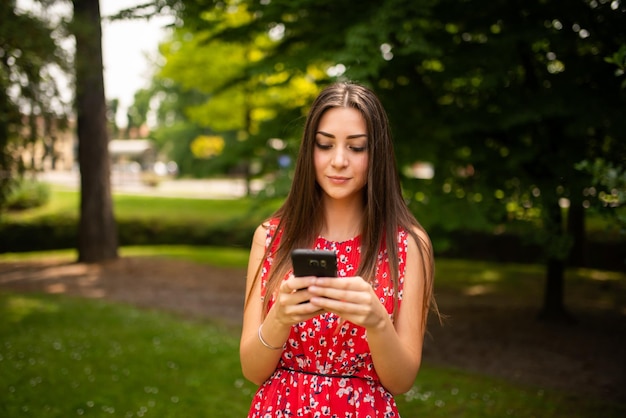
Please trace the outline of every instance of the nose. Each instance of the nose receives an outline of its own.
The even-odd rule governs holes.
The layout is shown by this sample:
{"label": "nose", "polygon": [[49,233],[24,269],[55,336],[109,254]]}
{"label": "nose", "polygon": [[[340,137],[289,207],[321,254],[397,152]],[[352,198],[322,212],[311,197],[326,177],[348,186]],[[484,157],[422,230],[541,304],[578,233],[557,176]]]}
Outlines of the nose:
{"label": "nose", "polygon": [[333,167],[343,167],[347,166],[348,162],[347,156],[346,154],[346,150],[341,147],[336,147],[332,156],[332,158],[331,163]]}

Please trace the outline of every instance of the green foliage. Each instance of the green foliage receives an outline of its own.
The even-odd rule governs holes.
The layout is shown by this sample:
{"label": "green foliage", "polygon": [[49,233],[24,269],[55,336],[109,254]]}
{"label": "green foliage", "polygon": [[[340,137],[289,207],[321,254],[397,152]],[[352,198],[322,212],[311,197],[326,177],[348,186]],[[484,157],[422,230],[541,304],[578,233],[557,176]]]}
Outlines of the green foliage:
{"label": "green foliage", "polygon": [[207,99],[201,103],[191,106],[187,104],[185,111],[191,121],[201,126],[209,127],[215,132],[245,129],[245,117],[244,90],[240,88],[228,90],[213,97],[212,93],[225,81],[235,77],[240,77],[246,62],[245,47],[241,45],[230,45],[208,42],[204,33],[194,34],[182,29],[175,32],[175,39],[168,43],[163,44],[160,49],[166,60],[166,64],[159,73],[159,77],[179,83],[184,90],[197,90],[205,94]]}
{"label": "green foliage", "polygon": [[147,116],[150,109],[150,103],[153,93],[150,89],[141,89],[134,93],[134,99],[133,103],[129,108],[127,112],[127,129],[129,130],[133,128],[139,128],[147,122]]}
{"label": "green foliage", "polygon": [[33,149],[35,143],[41,144],[44,138],[48,141],[52,140],[52,126],[62,128],[70,111],[69,107],[60,95],[57,74],[68,70],[70,61],[69,56],[61,46],[62,41],[67,37],[64,20],[57,16],[57,22],[49,22],[43,14],[18,9],[15,1],[4,1],[0,6],[0,49],[2,56],[0,63],[0,206],[4,206],[12,178],[17,178],[27,169],[35,169],[35,167],[28,167],[21,154],[28,148]]}
{"label": "green foliage", "polygon": [[[240,172],[248,178],[274,171],[280,152],[268,146],[268,139],[277,137],[291,142],[298,136],[285,136],[284,126],[291,120],[287,117],[301,117],[301,109],[310,103],[319,90],[316,81],[325,78],[324,72],[311,62],[304,70],[292,71],[277,63],[269,73],[254,69],[255,63],[261,62],[267,54],[272,52],[275,41],[270,33],[264,31],[242,39],[219,39],[214,34],[244,27],[253,20],[254,15],[248,11],[245,4],[213,4],[197,17],[202,25],[188,24],[174,32],[171,40],[162,44],[160,48],[164,61],[155,78],[155,91],[162,91],[158,112],[161,123],[154,133],[164,152],[179,163],[181,174],[197,176],[213,172]],[[193,157],[190,147],[197,137],[217,135],[225,137],[225,146],[222,153],[205,160]],[[268,131],[266,124],[274,128]]]}
{"label": "green foliage", "polygon": [[623,77],[626,75],[626,44],[622,44],[616,52],[609,56],[605,58],[605,62],[615,65],[617,68],[616,75],[620,77],[624,78],[621,84],[621,89],[626,89],[626,78]]}
{"label": "green foliage", "polygon": [[250,240],[258,223],[253,225],[250,220],[233,218],[226,222],[215,222],[200,224],[185,222],[159,221],[144,219],[134,219],[126,221],[118,221],[119,231],[119,241],[121,245],[151,245],[174,244],[201,245],[221,245],[241,247],[249,247]]}
{"label": "green foliage", "polygon": [[[397,144],[397,157],[402,167],[423,160],[433,162],[436,176],[426,185],[405,180],[406,195],[425,194],[429,198],[418,202],[429,225],[446,231],[470,218],[474,229],[497,228],[510,219],[537,219],[537,241],[545,244],[546,255],[562,258],[568,246],[560,220],[545,215],[564,198],[577,204],[584,189],[590,186],[591,177],[574,167],[585,158],[602,158],[621,167],[626,159],[626,126],[622,113],[625,97],[620,91],[620,78],[613,65],[621,65],[621,50],[614,49],[626,42],[623,35],[624,9],[602,2],[532,1],[515,8],[506,0],[491,1],[487,8],[482,1],[428,0],[391,0],[364,3],[356,7],[350,1],[274,0],[270,2],[244,1],[230,7],[251,13],[255,18],[233,25],[213,26],[199,14],[182,12],[183,19],[191,28],[212,30],[211,42],[250,43],[272,31],[281,33],[258,61],[250,61],[247,73],[259,77],[279,76],[284,68],[290,75],[305,71],[313,62],[326,76],[314,78],[321,84],[346,77],[370,85],[377,91],[389,114]],[[429,216],[426,212],[440,212],[444,204],[453,212],[471,212],[478,216]],[[195,4],[213,11],[212,2]]]}
{"label": "green foliage", "polygon": [[50,188],[47,184],[33,180],[23,178],[11,185],[6,201],[6,209],[11,210],[21,210],[39,207],[45,205],[50,200]]}
{"label": "green foliage", "polygon": [[586,195],[590,200],[594,199],[598,204],[604,207],[615,208],[623,207],[626,202],[626,166],[621,165],[606,161],[600,158],[598,158],[593,161],[585,160],[575,166],[579,170],[587,173],[592,177],[590,188],[586,190]]}
{"label": "green foliage", "polygon": [[0,234],[3,238],[0,242],[0,252],[39,250],[63,248],[76,248],[77,227],[78,223],[77,218],[68,217],[63,215],[57,215],[40,218],[33,221],[23,222],[4,222],[0,223]]}
{"label": "green foliage", "polygon": [[583,191],[585,196],[584,205],[595,207],[598,212],[607,217],[612,225],[618,225],[622,236],[626,235],[626,166],[606,161],[600,158],[598,158],[593,161],[585,160],[579,163],[576,168],[590,175],[592,180],[590,186]]}

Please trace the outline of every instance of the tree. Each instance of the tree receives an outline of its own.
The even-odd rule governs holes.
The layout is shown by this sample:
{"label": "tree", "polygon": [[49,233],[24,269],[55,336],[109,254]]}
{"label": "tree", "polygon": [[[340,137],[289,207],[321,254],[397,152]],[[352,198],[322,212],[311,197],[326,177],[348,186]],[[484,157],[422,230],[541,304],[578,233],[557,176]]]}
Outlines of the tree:
{"label": "tree", "polygon": [[[0,11],[3,23],[0,27],[0,49],[2,53],[2,64],[0,68],[0,193],[0,205],[9,182],[19,171],[21,156],[20,133],[25,123],[24,113],[28,114],[29,135],[24,139],[34,142],[38,140],[35,129],[35,118],[41,117],[44,123],[45,131],[49,131],[53,119],[64,118],[67,114],[54,78],[48,68],[52,64],[63,70],[68,69],[71,61],[57,44],[65,35],[66,22],[62,20],[56,22],[56,28],[45,20],[28,13],[17,13],[15,1],[3,2]],[[77,127],[79,142],[79,160],[81,172],[81,216],[79,226],[78,243],[79,261],[96,262],[117,257],[117,231],[112,209],[110,182],[106,109],[103,85],[100,14],[98,0],[73,0],[74,16],[71,28],[76,40],[75,72]],[[56,0],[38,0],[43,8],[60,2]]]}
{"label": "tree", "polygon": [[97,262],[117,258],[118,243],[116,223],[113,214],[110,179],[110,162],[109,158],[106,110],[104,91],[101,37],[101,18],[98,0],[73,0],[74,16],[72,27],[76,42],[75,68],[76,74],[76,96],[77,130],[79,142],[78,158],[80,167],[81,189],[81,205],[78,238],[78,257],[80,262]]}
{"label": "tree", "polygon": [[120,138],[120,130],[118,126],[117,127],[116,117],[119,107],[119,99],[115,98],[107,101],[106,105],[107,109],[108,131],[113,138]]}
{"label": "tree", "polygon": [[132,131],[140,131],[141,127],[147,123],[147,116],[150,109],[150,103],[153,93],[148,89],[141,89],[134,93],[134,102],[128,110],[127,113],[127,137],[130,137]]}
{"label": "tree", "polygon": [[[566,320],[569,316],[564,306],[564,270],[576,236],[572,230],[583,230],[583,191],[591,185],[592,178],[576,168],[578,163],[589,158],[603,158],[622,165],[626,159],[626,128],[620,109],[626,104],[624,94],[620,92],[618,80],[604,58],[626,40],[621,29],[625,20],[625,10],[600,2],[521,2],[514,6],[509,2],[490,2],[488,8],[471,1],[459,3],[442,1],[433,11],[445,24],[442,30],[432,33],[433,40],[443,51],[436,59],[439,71],[425,70],[424,85],[437,101],[438,119],[448,124],[440,152],[455,148],[462,151],[453,157],[441,158],[448,173],[437,186],[448,185],[451,190],[462,189],[466,195],[499,196],[498,200],[523,216],[540,214],[533,237],[543,248],[547,269],[542,318]],[[569,199],[569,232],[563,220],[562,199]],[[470,167],[474,174],[457,175],[461,167]]]}
{"label": "tree", "polygon": [[[357,8],[352,1],[274,0],[270,2],[242,1],[255,18],[244,24],[226,27],[212,37],[223,42],[251,42],[255,37],[277,28],[283,33],[278,43],[247,70],[249,74],[272,74],[278,66],[292,71],[303,70],[314,62],[335,75],[344,76],[373,86],[384,102],[393,125],[400,163],[408,165],[421,158],[435,163],[436,176],[426,184],[404,179],[408,198],[419,212],[445,212],[447,205],[470,212],[475,216],[459,216],[455,210],[445,218],[434,219],[434,227],[455,223],[459,228],[471,227],[466,220],[474,218],[482,228],[513,218],[531,220],[534,240],[542,246],[547,269],[542,317],[556,319],[569,317],[564,306],[564,269],[574,236],[563,227],[561,201],[570,200],[569,223],[575,226],[582,222],[582,190],[592,184],[592,177],[576,168],[578,163],[588,158],[602,158],[623,168],[626,157],[625,97],[613,68],[604,60],[626,43],[623,27],[626,12],[620,2],[594,1],[493,1],[488,3],[472,0],[391,0],[361,3]],[[203,20],[185,13],[185,25],[203,28]]]}
{"label": "tree", "polygon": [[[161,107],[170,108],[173,103],[181,107],[170,120],[183,121],[189,127],[194,126],[199,129],[182,129],[180,124],[175,131],[183,135],[171,146],[179,151],[183,144],[189,157],[189,150],[205,148],[198,146],[205,139],[218,135],[222,137],[225,152],[211,153],[211,160],[209,164],[203,162],[203,167],[220,167],[224,170],[236,170],[244,175],[249,182],[253,173],[251,169],[255,162],[264,161],[263,166],[277,166],[269,161],[277,158],[277,152],[268,147],[268,136],[260,130],[263,123],[284,116],[284,110],[296,108],[299,117],[300,107],[312,100],[318,89],[314,81],[321,73],[312,66],[304,72],[293,72],[278,70],[272,75],[249,72],[250,63],[259,61],[272,46],[274,42],[268,33],[262,33],[245,42],[237,41],[228,42],[212,39],[213,34],[225,27],[238,27],[253,18],[244,6],[222,5],[202,14],[206,27],[193,30],[183,27],[176,30],[171,40],[161,45],[160,49],[165,63],[157,73],[156,83],[167,86],[163,91],[172,93],[177,100],[160,99]],[[171,128],[166,126],[155,130],[156,137],[166,130],[171,134]],[[181,174],[186,170],[188,156],[181,162]],[[194,153],[194,161],[202,157]],[[195,138],[188,135],[198,132]]]}
{"label": "tree", "polygon": [[[60,97],[58,85],[52,74],[53,69],[68,71],[69,59],[59,45],[60,40],[66,35],[63,30],[63,22],[55,27],[43,17],[35,13],[17,10],[16,1],[3,1],[0,6],[0,88],[0,208],[2,208],[5,196],[11,184],[21,177],[27,168],[33,170],[37,167],[34,160],[28,167],[22,160],[23,149],[34,147],[36,142],[41,142],[45,136],[48,142],[53,141],[52,126],[64,123],[69,112],[67,106]],[[37,129],[37,123],[44,121],[44,133]]]}

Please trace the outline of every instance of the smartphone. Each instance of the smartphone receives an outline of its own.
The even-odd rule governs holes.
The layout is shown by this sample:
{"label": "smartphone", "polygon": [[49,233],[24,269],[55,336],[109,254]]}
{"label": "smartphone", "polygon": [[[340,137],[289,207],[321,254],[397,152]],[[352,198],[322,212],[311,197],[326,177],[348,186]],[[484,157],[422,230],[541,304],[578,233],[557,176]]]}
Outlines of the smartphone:
{"label": "smartphone", "polygon": [[294,276],[299,277],[307,276],[328,277],[337,277],[337,263],[336,254],[334,251],[324,250],[294,249],[291,254]]}

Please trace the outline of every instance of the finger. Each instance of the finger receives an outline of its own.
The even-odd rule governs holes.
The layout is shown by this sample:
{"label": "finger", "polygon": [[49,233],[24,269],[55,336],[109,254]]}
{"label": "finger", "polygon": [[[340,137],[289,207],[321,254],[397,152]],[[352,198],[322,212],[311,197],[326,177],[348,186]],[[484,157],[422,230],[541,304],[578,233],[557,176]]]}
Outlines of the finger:
{"label": "finger", "polygon": [[305,321],[322,313],[323,311],[320,307],[312,304],[309,299],[301,303],[289,306],[285,308],[285,313],[290,319],[290,323],[296,323],[300,322]]}
{"label": "finger", "polygon": [[282,293],[288,294],[292,293],[293,290],[289,284],[289,282],[290,281],[286,280],[282,282],[279,288],[279,292]]}
{"label": "finger", "polygon": [[308,291],[311,295],[353,303],[362,303],[366,301],[367,295],[362,291],[348,289],[328,287],[322,287],[315,285],[309,287]]}
{"label": "finger", "polygon": [[317,296],[311,298],[310,303],[311,304],[327,312],[332,312],[338,315],[349,319],[361,313],[365,309],[365,306],[341,300],[332,299],[324,297],[315,297]]}
{"label": "finger", "polygon": [[[292,307],[307,303],[308,303],[312,295],[311,294],[306,287],[302,289],[292,289],[293,283],[290,287],[287,283],[287,285],[281,285],[281,290],[280,297],[278,303],[285,308],[288,307]],[[289,310],[288,312],[291,313],[295,311]],[[301,311],[296,311],[297,314]]]}
{"label": "finger", "polygon": [[298,304],[298,305],[307,303],[309,302],[311,297],[311,293],[308,290],[308,288],[304,288],[293,293],[290,297],[294,304]]}
{"label": "finger", "polygon": [[285,291],[287,293],[293,293],[296,291],[304,289],[311,285],[315,279],[313,276],[303,277],[298,277],[292,276],[283,282],[283,285],[286,286]]}
{"label": "finger", "polygon": [[330,287],[340,289],[366,290],[372,286],[361,277],[355,276],[355,277],[331,278],[317,278],[313,284],[323,287]]}

